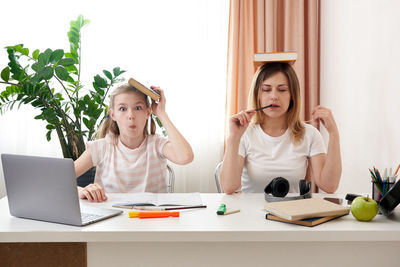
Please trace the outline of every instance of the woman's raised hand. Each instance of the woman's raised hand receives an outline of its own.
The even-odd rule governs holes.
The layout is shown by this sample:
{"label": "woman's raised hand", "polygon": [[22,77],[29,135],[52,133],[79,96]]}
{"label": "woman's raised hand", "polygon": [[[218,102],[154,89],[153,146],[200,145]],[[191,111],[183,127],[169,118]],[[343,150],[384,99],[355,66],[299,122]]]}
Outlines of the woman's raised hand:
{"label": "woman's raised hand", "polygon": [[329,134],[336,133],[338,132],[338,129],[335,120],[331,111],[331,110],[322,106],[317,106],[312,112],[312,120],[319,122],[323,122],[322,123],[327,130]]}
{"label": "woman's raised hand", "polygon": [[243,134],[247,128],[251,120],[251,119],[256,112],[255,113],[254,109],[250,110],[242,111],[230,117],[229,122],[229,136],[233,138],[236,137],[236,138],[240,138]]}

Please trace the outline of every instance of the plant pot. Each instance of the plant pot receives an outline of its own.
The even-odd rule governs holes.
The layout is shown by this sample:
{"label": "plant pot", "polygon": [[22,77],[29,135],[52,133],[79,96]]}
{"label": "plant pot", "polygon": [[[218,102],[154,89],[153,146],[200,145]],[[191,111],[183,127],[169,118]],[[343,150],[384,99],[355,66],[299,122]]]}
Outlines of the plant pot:
{"label": "plant pot", "polygon": [[96,167],[93,167],[86,172],[77,178],[77,185],[81,187],[85,187],[90,184],[94,182],[95,175],[96,171]]}

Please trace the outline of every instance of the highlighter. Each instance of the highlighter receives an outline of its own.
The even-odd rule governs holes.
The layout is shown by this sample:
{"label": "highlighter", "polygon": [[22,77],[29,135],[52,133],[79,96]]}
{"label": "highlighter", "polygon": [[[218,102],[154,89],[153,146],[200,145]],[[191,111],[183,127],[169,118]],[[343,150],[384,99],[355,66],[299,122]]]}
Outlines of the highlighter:
{"label": "highlighter", "polygon": [[224,215],[224,214],[226,211],[226,206],[225,204],[221,204],[218,209],[217,212],[218,215]]}
{"label": "highlighter", "polygon": [[[175,213],[171,214],[173,212],[167,211],[130,211],[129,214],[129,218],[145,218],[143,217],[150,218],[156,218],[155,216],[161,217],[179,217],[179,213],[178,216],[176,216],[176,214]],[[143,214],[148,213],[145,215]],[[154,217],[149,217],[151,216],[153,216]],[[147,215],[148,217],[146,217]]]}
{"label": "highlighter", "polygon": [[180,215],[180,213],[178,212],[160,211],[146,211],[144,212],[139,212],[138,214],[138,218],[156,218],[173,217],[179,217]]}

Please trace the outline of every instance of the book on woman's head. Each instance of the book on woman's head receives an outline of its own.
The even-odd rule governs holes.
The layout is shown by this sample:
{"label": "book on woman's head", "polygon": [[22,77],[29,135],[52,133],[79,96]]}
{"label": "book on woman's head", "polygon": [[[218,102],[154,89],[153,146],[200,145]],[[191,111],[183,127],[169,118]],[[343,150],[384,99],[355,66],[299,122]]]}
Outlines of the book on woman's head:
{"label": "book on woman's head", "polygon": [[278,52],[276,53],[258,53],[254,55],[254,62],[256,66],[262,65],[269,62],[286,62],[293,65],[297,58],[297,53],[295,52]]}
{"label": "book on woman's head", "polygon": [[160,96],[161,95],[152,89],[145,86],[139,82],[134,79],[135,78],[130,78],[128,82],[132,86],[136,89],[140,91],[151,98],[152,99],[159,102]]}

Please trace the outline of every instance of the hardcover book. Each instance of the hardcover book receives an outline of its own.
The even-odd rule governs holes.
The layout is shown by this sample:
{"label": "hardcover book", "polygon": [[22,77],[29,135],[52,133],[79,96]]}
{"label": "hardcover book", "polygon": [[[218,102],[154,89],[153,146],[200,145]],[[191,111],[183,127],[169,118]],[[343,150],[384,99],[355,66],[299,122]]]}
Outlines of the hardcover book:
{"label": "hardcover book", "polygon": [[268,213],[267,215],[266,213],[266,219],[271,220],[277,221],[294,224],[301,225],[305,226],[312,227],[331,220],[344,216],[345,215],[336,215],[332,216],[316,217],[299,220],[290,221]]}
{"label": "hardcover book", "polygon": [[331,216],[335,216],[348,214],[350,210],[348,208],[331,202],[320,198],[309,198],[307,199],[303,199],[286,201],[276,202],[267,202],[264,204],[265,210],[274,215],[279,217],[290,221],[294,221],[309,218]]}
{"label": "hardcover book", "polygon": [[129,84],[135,88],[151,98],[152,99],[159,102],[160,96],[161,95],[152,89],[145,86],[139,82],[132,78],[130,78],[128,82],[129,82]]}
{"label": "hardcover book", "polygon": [[268,62],[289,62],[287,63],[292,64],[296,61],[297,57],[297,53],[295,52],[280,52],[276,53],[259,53],[254,55],[254,63],[257,65],[261,65]]}

